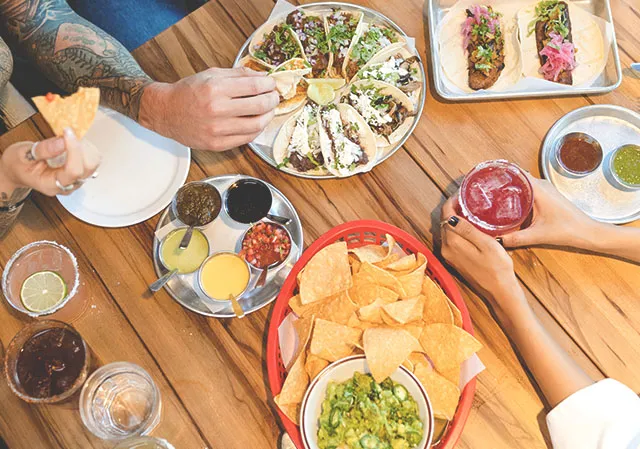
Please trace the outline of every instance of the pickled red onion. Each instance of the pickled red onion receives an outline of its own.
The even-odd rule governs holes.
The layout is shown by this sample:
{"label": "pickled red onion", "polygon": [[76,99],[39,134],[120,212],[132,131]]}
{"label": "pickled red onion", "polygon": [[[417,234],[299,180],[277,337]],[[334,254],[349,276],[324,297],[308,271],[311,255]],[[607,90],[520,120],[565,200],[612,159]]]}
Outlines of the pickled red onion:
{"label": "pickled red onion", "polygon": [[552,38],[539,54],[547,58],[546,62],[539,70],[546,80],[557,81],[561,72],[573,70],[576,66],[575,53],[575,45],[567,40],[565,40],[559,33],[553,32],[548,35]]}
{"label": "pickled red onion", "polygon": [[485,18],[488,26],[492,33],[496,33],[495,32],[500,23],[498,18],[493,18],[490,14],[487,6],[475,5],[469,8],[469,10],[473,15],[473,17],[467,17],[463,23],[461,32],[464,38],[463,47],[466,51],[470,41],[473,28],[474,25],[481,25],[483,17]]}

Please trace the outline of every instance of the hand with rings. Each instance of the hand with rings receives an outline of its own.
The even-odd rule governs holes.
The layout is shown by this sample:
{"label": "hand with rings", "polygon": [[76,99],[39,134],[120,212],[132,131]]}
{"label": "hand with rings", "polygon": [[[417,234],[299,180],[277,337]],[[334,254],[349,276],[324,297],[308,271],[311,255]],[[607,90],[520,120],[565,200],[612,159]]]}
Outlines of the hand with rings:
{"label": "hand with rings", "polygon": [[100,162],[101,158],[95,147],[79,141],[71,129],[67,127],[63,137],[50,138],[36,143],[28,142],[21,142],[9,146],[0,157],[0,178],[4,178],[2,185],[7,183],[15,188],[26,187],[36,190],[48,196],[67,195],[81,187],[89,178],[97,176],[97,168]]}

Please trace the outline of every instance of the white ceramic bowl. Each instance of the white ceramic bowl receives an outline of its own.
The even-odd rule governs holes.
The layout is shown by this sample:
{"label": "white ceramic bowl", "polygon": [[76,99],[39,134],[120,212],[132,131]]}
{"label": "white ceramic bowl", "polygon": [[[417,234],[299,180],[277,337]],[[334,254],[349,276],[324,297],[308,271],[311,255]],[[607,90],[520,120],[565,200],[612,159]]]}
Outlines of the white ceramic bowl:
{"label": "white ceramic bowl", "polygon": [[[366,360],[365,355],[355,355],[337,361],[325,368],[311,383],[304,397],[301,408],[300,426],[301,434],[305,449],[318,449],[317,438],[319,423],[318,419],[321,414],[322,406],[329,383],[334,382],[340,383],[352,378],[355,372],[370,373]],[[394,381],[404,386],[417,403],[424,428],[424,437],[416,449],[425,449],[430,447],[434,430],[434,421],[432,408],[427,393],[416,377],[402,365],[390,377]]]}

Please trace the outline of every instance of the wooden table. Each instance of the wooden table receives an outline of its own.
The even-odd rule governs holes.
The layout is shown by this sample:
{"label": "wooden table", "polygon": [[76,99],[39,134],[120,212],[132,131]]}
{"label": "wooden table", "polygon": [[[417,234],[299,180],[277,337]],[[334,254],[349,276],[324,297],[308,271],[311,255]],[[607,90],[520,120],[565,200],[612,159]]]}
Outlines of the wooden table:
{"label": "wooden table", "polygon": [[[82,286],[73,306],[60,317],[72,323],[88,342],[102,364],[123,359],[139,364],[151,373],[162,391],[163,419],[153,434],[169,439],[179,449],[222,448],[226,449],[275,448],[281,431],[266,380],[265,343],[270,306],[241,320],[210,320],[180,307],[164,290],[151,297],[145,291],[155,277],[150,255],[157,217],[126,229],[99,229],[74,219],[57,201],[35,194],[25,207],[18,222],[0,245],[0,266],[19,248],[33,241],[49,238],[69,246],[79,260]],[[461,177],[480,160],[506,158],[537,174],[539,145],[550,126],[566,112],[590,104],[611,103],[640,110],[640,78],[629,69],[630,62],[640,60],[640,11],[637,0],[611,0],[624,75],[622,86],[610,95],[465,104],[441,102],[429,92],[422,121],[402,149],[370,173],[345,180],[311,181],[285,175],[265,164],[246,147],[220,154],[195,151],[188,179],[232,173],[250,174],[271,182],[291,200],[302,218],[306,245],[334,226],[353,219],[377,219],[396,224],[434,247],[440,206],[458,187]],[[640,267],[615,260],[562,250],[526,249],[512,252],[519,278],[536,313],[564,347],[595,378],[614,377],[640,392]],[[479,338],[485,346],[480,355],[488,369],[480,375],[472,412],[458,447],[478,449],[544,448],[551,446],[544,419],[545,407],[531,378],[481,301],[460,281]],[[214,0],[133,52],[145,70],[157,80],[174,81],[212,66],[229,67],[242,44],[271,11],[273,0]],[[92,436],[82,425],[76,404],[33,407],[14,397],[4,382],[0,382],[0,433],[11,449],[113,447]],[[426,5],[423,1],[360,0],[356,2],[384,13],[417,39],[417,47],[424,59],[428,50]],[[0,138],[0,150],[13,142],[46,138],[47,127],[38,115]],[[0,308],[0,339],[4,346],[29,319],[13,314],[6,305]]]}

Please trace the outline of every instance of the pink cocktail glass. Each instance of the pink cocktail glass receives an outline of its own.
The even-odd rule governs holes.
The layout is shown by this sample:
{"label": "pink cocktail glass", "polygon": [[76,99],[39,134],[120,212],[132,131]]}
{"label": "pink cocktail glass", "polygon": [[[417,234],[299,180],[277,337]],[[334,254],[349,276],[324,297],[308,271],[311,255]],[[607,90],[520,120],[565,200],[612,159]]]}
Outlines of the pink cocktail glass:
{"label": "pink cocktail glass", "polygon": [[533,192],[531,184],[525,175],[519,167],[505,160],[493,160],[484,162],[478,165],[464,177],[458,196],[459,212],[470,222],[483,232],[493,236],[503,235],[519,229],[530,214],[533,206]]}

